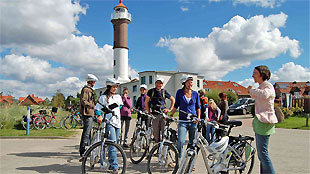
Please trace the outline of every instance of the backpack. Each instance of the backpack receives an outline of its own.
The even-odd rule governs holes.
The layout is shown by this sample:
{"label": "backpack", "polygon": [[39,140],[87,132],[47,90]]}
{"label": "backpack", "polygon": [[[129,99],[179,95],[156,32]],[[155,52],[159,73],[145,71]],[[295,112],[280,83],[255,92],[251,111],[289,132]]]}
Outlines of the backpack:
{"label": "backpack", "polygon": [[[166,107],[165,98],[165,90],[163,89],[161,89],[161,94],[162,94],[161,98],[164,102],[164,107]],[[157,89],[154,88],[152,89],[150,90],[152,90],[152,94],[150,98],[152,100],[154,96],[155,90]],[[154,106],[153,107],[152,102],[150,102],[150,108],[153,108]]]}

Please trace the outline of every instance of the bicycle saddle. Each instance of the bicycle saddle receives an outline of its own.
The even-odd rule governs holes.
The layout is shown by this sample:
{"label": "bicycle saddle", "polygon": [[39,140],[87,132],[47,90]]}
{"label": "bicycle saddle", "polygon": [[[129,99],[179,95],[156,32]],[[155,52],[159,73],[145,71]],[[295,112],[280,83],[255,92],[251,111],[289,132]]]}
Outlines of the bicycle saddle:
{"label": "bicycle saddle", "polygon": [[230,120],[225,123],[226,125],[235,126],[237,127],[242,125],[242,121],[234,120]]}

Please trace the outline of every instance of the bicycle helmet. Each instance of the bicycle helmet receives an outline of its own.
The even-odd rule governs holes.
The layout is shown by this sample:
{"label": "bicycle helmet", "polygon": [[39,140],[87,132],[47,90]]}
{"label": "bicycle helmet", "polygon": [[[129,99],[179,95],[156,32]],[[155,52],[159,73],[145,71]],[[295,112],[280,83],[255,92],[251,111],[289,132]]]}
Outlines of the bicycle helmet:
{"label": "bicycle helmet", "polygon": [[140,89],[143,88],[147,90],[147,85],[143,84],[141,86],[140,84]]}
{"label": "bicycle helmet", "polygon": [[228,145],[229,139],[229,138],[230,137],[226,136],[224,137],[223,137],[219,140],[212,143],[208,146],[207,145],[207,149],[211,154],[215,154],[217,155],[224,152]]}
{"label": "bicycle helmet", "polygon": [[121,84],[114,78],[108,78],[106,81],[106,86],[120,85],[118,84]]}
{"label": "bicycle helmet", "polygon": [[159,82],[164,83],[164,79],[162,78],[157,78],[155,82],[156,83],[157,81],[161,81]]}
{"label": "bicycle helmet", "polygon": [[180,81],[183,85],[186,81],[190,80],[193,80],[193,77],[189,75],[183,75],[180,79]]}
{"label": "bicycle helmet", "polygon": [[88,81],[92,81],[96,82],[98,79],[95,75],[91,74],[88,74],[88,76],[86,80],[88,83]]}

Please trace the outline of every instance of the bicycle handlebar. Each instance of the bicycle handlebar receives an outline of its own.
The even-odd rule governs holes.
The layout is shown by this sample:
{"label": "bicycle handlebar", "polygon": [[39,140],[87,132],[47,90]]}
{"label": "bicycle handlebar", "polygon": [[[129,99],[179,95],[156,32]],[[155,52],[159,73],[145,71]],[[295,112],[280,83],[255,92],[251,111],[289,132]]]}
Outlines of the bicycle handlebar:
{"label": "bicycle handlebar", "polygon": [[134,111],[140,114],[147,116],[152,119],[155,119],[155,117],[149,114],[138,109],[133,108]]}
{"label": "bicycle handlebar", "polygon": [[159,114],[164,118],[171,121],[176,122],[177,122],[179,121],[175,118],[173,118],[162,112],[156,110],[152,112],[155,112]]}

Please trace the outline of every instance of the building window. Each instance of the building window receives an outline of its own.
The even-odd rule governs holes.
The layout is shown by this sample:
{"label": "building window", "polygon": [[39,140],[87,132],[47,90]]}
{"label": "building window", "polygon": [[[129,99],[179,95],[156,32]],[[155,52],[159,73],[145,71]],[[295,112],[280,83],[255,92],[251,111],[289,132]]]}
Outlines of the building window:
{"label": "building window", "polygon": [[116,66],[116,61],[114,59],[114,66]]}
{"label": "building window", "polygon": [[141,78],[141,85],[144,84],[146,84],[146,77],[144,76],[142,77]]}
{"label": "building window", "polygon": [[149,84],[152,84],[153,78],[152,80],[152,76],[149,76]]}
{"label": "building window", "polygon": [[137,101],[137,97],[135,96],[133,96],[133,103],[135,107]]}
{"label": "building window", "polygon": [[200,88],[200,80],[197,80],[197,87]]}
{"label": "building window", "polygon": [[115,74],[114,73],[113,77],[116,78]]}
{"label": "building window", "polygon": [[137,92],[137,85],[134,85],[133,88],[133,92]]}

